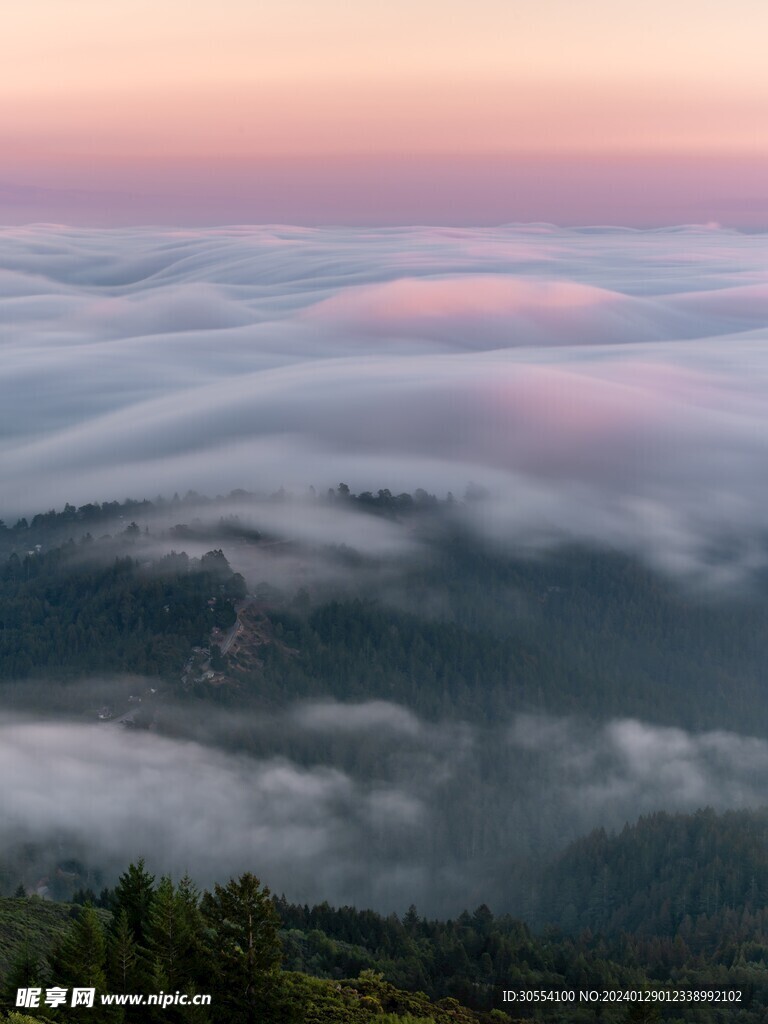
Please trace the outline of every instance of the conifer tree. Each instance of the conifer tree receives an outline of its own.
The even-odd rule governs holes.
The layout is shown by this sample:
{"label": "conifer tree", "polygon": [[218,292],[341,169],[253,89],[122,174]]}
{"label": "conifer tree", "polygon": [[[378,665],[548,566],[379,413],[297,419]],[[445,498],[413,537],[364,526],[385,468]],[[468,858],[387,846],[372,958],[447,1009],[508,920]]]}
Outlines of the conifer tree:
{"label": "conifer tree", "polygon": [[128,919],[127,913],[123,907],[116,916],[108,943],[108,979],[111,990],[118,993],[127,993],[139,991],[140,983],[139,953]]}
{"label": "conifer tree", "polygon": [[118,920],[121,909],[125,911],[130,929],[137,944],[141,947],[146,946],[148,935],[150,912],[154,896],[154,876],[146,872],[144,859],[142,858],[135,864],[130,864],[127,870],[119,879],[114,892],[114,922]]}
{"label": "conifer tree", "polygon": [[183,972],[186,978],[197,984],[204,984],[210,974],[210,967],[204,944],[204,922],[200,907],[200,892],[188,874],[185,874],[177,885],[176,896],[180,916],[187,939],[182,962]]}
{"label": "conifer tree", "polygon": [[101,923],[92,906],[86,904],[80,911],[60,945],[55,966],[57,976],[56,983],[92,987],[106,991],[106,941]]}
{"label": "conifer tree", "polygon": [[148,951],[153,964],[153,972],[164,981],[164,988],[177,989],[187,982],[186,972],[192,940],[189,918],[185,912],[185,907],[170,877],[164,876],[160,881],[155,891],[151,907],[147,932]]}
{"label": "conifer tree", "polygon": [[100,995],[109,991],[106,975],[106,958],[107,948],[105,934],[98,916],[91,904],[85,904],[65,936],[50,958],[50,963],[53,983],[68,988],[94,988],[96,992],[94,1005],[90,1007],[68,1008],[67,1012],[72,1020],[86,1019],[93,1024],[106,1024],[121,1021],[123,1017],[122,1009],[117,1007],[101,1007]]}
{"label": "conifer tree", "polygon": [[14,1006],[18,988],[35,987],[40,987],[43,983],[44,970],[40,958],[32,951],[27,938],[21,947],[11,963],[0,990],[0,1002],[10,1006]]}
{"label": "conifer tree", "polygon": [[216,990],[233,1024],[254,1024],[267,1020],[277,1022],[282,1001],[279,973],[282,951],[278,933],[280,922],[268,889],[251,873],[246,873],[237,880],[232,879],[226,887],[216,884],[213,891],[204,894],[201,906],[204,919],[212,931],[211,950],[216,978]]}

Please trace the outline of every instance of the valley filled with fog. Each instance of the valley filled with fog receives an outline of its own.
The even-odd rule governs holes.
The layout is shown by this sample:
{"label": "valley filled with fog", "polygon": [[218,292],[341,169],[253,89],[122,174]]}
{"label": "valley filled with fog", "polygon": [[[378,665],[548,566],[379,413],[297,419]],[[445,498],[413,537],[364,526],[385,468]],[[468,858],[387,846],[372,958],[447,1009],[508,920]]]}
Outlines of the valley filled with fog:
{"label": "valley filled with fog", "polygon": [[[0,230],[2,433],[0,707],[0,861],[8,878],[45,873],[52,857],[76,858],[109,881],[130,857],[145,856],[154,870],[191,873],[203,883],[250,869],[290,899],[450,914],[478,903],[523,914],[537,888],[536,867],[592,828],[616,829],[650,812],[761,807],[768,782],[768,705],[763,686],[768,643],[768,348],[768,243],[764,237],[695,227],[652,231],[511,226],[497,229],[303,229],[286,227],[95,231],[40,225]],[[206,617],[215,606],[223,637],[241,623],[248,636],[223,655],[214,684],[185,667],[193,649],[213,646]],[[124,714],[138,692],[151,708],[134,729],[97,717],[100,707]],[[221,550],[229,567],[223,577],[205,570],[207,552]]]}

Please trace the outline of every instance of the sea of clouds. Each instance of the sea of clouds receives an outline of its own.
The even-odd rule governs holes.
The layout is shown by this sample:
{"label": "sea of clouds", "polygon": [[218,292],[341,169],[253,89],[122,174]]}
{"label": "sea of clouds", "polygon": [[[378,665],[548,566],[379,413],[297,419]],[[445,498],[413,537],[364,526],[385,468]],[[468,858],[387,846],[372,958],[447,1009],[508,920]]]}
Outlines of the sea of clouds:
{"label": "sea of clouds", "polygon": [[745,540],[761,531],[768,494],[768,237],[713,228],[568,230],[542,225],[482,229],[237,227],[193,230],[92,230],[40,225],[0,230],[0,404],[2,511],[6,518],[64,504],[174,492],[324,488],[344,480],[354,489],[425,489],[460,496],[470,481],[490,490],[481,525],[496,534],[543,542],[566,535],[631,545],[685,570],[726,531],[744,537],[743,559],[756,557]]}

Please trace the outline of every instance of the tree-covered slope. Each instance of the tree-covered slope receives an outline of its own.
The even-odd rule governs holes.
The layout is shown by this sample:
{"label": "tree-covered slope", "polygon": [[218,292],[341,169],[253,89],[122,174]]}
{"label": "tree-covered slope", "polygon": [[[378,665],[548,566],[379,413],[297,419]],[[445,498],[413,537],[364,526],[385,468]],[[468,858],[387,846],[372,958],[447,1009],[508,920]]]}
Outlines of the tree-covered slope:
{"label": "tree-covered slope", "polygon": [[[72,904],[54,902],[33,897],[13,898],[0,898],[0,975],[4,975],[21,948],[26,944],[42,957],[46,957],[55,944],[65,933],[78,909]],[[103,920],[109,919],[109,912],[101,910],[100,914]]]}
{"label": "tree-covered slope", "polygon": [[662,940],[678,960],[700,955],[714,956],[726,963],[748,962],[768,972],[768,811],[731,811],[721,814],[704,809],[692,815],[655,813],[613,835],[600,829],[570,845],[542,874],[536,897],[538,922],[554,923],[572,933],[588,928],[608,936],[628,935],[640,942]]}
{"label": "tree-covered slope", "polygon": [[132,557],[129,543],[110,557],[88,545],[68,545],[22,558],[12,553],[0,569],[0,678],[15,679],[53,674],[60,679],[90,672],[139,673],[151,676],[176,676],[191,646],[205,641],[213,625],[227,627],[235,620],[226,588],[234,576],[225,561],[212,553],[201,560],[175,554],[144,564]]}
{"label": "tree-covered slope", "polygon": [[[560,547],[534,556],[485,542],[456,517],[453,506],[401,496],[386,501],[345,495],[341,500],[375,525],[383,517],[413,541],[412,556],[391,561],[360,549],[286,543],[226,516],[203,530],[183,503],[173,507],[179,523],[162,529],[151,517],[151,502],[85,507],[36,517],[0,535],[0,680],[91,672],[137,672],[178,682],[192,646],[209,642],[211,625],[227,626],[234,620],[228,598],[256,592],[267,635],[276,640],[224,660],[230,685],[196,688],[197,696],[272,704],[321,695],[353,700],[379,698],[401,702],[426,715],[492,721],[521,710],[640,718],[696,729],[720,727],[768,734],[768,704],[763,693],[763,667],[768,660],[768,583],[758,571],[740,588],[702,589],[649,567],[634,556],[607,549]],[[163,550],[198,549],[205,540],[232,558],[260,566],[247,579],[182,554],[162,557]],[[290,575],[280,558],[302,572],[319,563],[331,571],[298,588],[284,582]],[[123,526],[130,514],[150,516],[143,527]],[[302,509],[308,520],[329,510],[321,503]],[[276,588],[258,574],[271,571],[283,584]],[[94,541],[90,530],[113,531]]]}
{"label": "tree-covered slope", "polygon": [[[156,882],[141,864],[129,866],[115,890],[103,895],[111,910],[25,898],[0,900],[0,1012],[7,1010],[12,1021],[17,988],[61,986],[68,991],[74,986],[95,986],[98,996],[94,1008],[52,1010],[43,1004],[29,1013],[32,1020],[91,1020],[99,1022],[187,1021],[200,1024],[253,1024],[256,1020],[280,1024],[366,1024],[370,1021],[410,1023],[417,1020],[434,1024],[505,1024],[511,1018],[500,1012],[473,1011],[450,997],[435,1002],[422,993],[395,988],[379,971],[363,970],[350,979],[330,980],[280,968],[282,953],[278,932],[280,920],[268,891],[250,874],[201,894],[187,878],[175,885],[166,877]],[[146,1006],[103,1007],[100,995],[149,994],[159,992],[207,997],[208,1004],[163,1007],[161,1011]]]}

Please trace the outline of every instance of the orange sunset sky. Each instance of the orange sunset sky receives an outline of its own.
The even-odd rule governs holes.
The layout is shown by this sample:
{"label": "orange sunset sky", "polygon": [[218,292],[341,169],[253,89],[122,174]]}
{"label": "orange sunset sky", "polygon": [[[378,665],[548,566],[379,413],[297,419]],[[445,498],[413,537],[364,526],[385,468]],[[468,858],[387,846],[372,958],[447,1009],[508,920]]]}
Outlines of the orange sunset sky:
{"label": "orange sunset sky", "polygon": [[4,6],[0,39],[0,222],[48,219],[96,223],[293,221],[307,223],[489,223],[536,220],[646,224],[716,221],[749,228],[768,227],[768,76],[765,53],[768,7],[762,0],[646,0],[643,4],[618,0],[230,0],[13,0]]}

